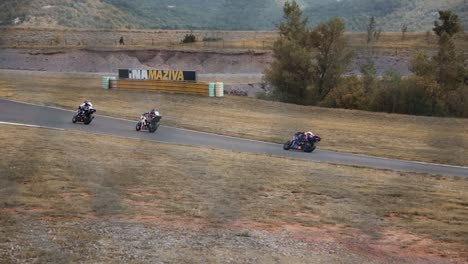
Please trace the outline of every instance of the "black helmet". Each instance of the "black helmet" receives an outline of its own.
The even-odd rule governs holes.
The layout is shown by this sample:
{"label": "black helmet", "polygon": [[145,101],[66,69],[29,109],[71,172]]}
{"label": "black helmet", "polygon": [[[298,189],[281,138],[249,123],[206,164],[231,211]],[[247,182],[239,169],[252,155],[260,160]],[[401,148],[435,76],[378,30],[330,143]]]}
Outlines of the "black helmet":
{"label": "black helmet", "polygon": [[150,112],[151,114],[155,114],[155,109],[153,108]]}
{"label": "black helmet", "polygon": [[89,104],[89,101],[88,100],[84,100],[84,104]]}

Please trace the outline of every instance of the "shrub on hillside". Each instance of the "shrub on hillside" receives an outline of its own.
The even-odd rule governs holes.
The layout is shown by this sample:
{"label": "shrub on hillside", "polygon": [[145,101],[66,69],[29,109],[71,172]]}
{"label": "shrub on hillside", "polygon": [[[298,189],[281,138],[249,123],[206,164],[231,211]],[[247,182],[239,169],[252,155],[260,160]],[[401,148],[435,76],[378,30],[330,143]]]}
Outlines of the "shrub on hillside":
{"label": "shrub on hillside", "polygon": [[445,108],[443,103],[435,94],[439,93],[441,87],[432,79],[417,77],[411,77],[404,79],[393,73],[387,73],[383,80],[380,81],[378,86],[374,88],[370,96],[369,109],[375,111],[380,111],[392,113],[396,113],[418,115],[436,115],[440,116],[446,114]]}
{"label": "shrub on hillside", "polygon": [[352,77],[346,78],[341,81],[338,86],[333,89],[320,104],[322,106],[338,108],[355,109],[367,109],[367,95],[363,88],[363,81],[353,75]]}
{"label": "shrub on hillside", "polygon": [[203,37],[203,42],[212,42],[223,41],[223,38],[206,37]]}
{"label": "shrub on hillside", "polygon": [[468,88],[466,85],[463,87],[461,87],[456,90],[452,91],[449,92],[447,96],[447,101],[446,105],[448,113],[453,113],[455,116],[468,118]]}
{"label": "shrub on hillside", "polygon": [[395,102],[397,101],[399,91],[399,87],[402,81],[401,76],[396,72],[391,70],[386,72],[384,78],[380,81],[378,86],[374,88],[371,92],[369,104],[369,109],[373,111],[381,111],[390,113],[395,112],[396,108]]}
{"label": "shrub on hillside", "polygon": [[192,43],[196,42],[196,36],[192,33],[188,34],[187,33],[182,41],[182,43]]}

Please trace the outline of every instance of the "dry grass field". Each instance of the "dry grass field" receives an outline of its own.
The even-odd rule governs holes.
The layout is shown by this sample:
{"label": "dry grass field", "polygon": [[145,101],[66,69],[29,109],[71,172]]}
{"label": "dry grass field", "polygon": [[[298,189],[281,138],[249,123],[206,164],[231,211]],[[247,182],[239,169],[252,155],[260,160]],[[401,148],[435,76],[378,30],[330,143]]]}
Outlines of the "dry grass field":
{"label": "dry grass field", "polygon": [[3,263],[34,262],[60,262],[64,261],[89,263],[104,262],[149,263],[161,262],[184,263],[421,263],[462,263],[468,260],[468,213],[468,180],[458,178],[429,176],[335,165],[193,147],[179,146],[74,132],[0,125],[0,257]]}
{"label": "dry grass field", "polygon": [[75,74],[25,73],[0,73],[0,97],[2,98],[52,106],[74,109],[85,99],[91,100],[101,114],[130,119],[135,119],[142,113],[154,107],[158,109],[163,116],[162,124],[227,135],[281,143],[289,139],[296,130],[311,130],[323,137],[319,148],[401,159],[467,166],[468,119],[424,117],[300,106],[240,97],[230,96],[223,98],[214,98],[194,96],[100,89],[101,79],[81,74]]}
{"label": "dry grass field", "polygon": [[[37,48],[46,49],[69,48],[95,48],[118,49],[146,49],[159,48],[180,50],[185,49],[208,50],[251,49],[271,49],[277,36],[277,32],[271,31],[211,31],[197,30],[193,31],[185,30],[119,30],[75,29],[12,27],[0,27],[0,32],[4,37],[0,42],[0,47],[7,48]],[[435,49],[437,45],[437,39],[433,32],[429,34],[421,32],[408,32],[403,40],[401,32],[383,32],[378,40],[373,42],[368,45],[366,39],[366,33],[347,32],[346,36],[351,47],[355,49],[360,53],[371,53],[380,55],[407,56],[412,52],[424,50],[429,51]],[[468,33],[457,34],[456,41],[457,45],[461,48],[468,46]],[[185,44],[181,43],[185,35],[191,33],[196,36],[198,42]],[[124,38],[126,45],[119,45],[120,36]],[[218,41],[203,41],[203,39],[209,39]]]}

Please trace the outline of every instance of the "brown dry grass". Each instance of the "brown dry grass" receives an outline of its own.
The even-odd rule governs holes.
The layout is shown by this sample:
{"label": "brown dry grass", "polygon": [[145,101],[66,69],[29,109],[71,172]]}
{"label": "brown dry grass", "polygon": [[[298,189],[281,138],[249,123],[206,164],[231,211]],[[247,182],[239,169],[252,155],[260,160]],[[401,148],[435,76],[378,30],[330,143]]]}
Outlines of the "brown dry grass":
{"label": "brown dry grass", "polygon": [[[272,31],[193,31],[199,41],[195,43],[184,44],[180,42],[185,35],[191,32],[187,30],[123,30],[89,29],[32,28],[24,27],[4,28],[0,27],[4,34],[14,36],[4,41],[3,47],[52,49],[59,48],[105,48],[118,49],[122,48],[117,41],[120,36],[125,36],[125,49],[146,49],[151,48],[180,49],[215,50],[238,49],[271,49],[276,38],[277,34]],[[403,40],[401,33],[393,32],[383,32],[379,40],[367,45],[367,33],[349,32],[345,34],[350,45],[360,53],[366,53],[370,52],[383,55],[406,56],[412,52],[424,50],[434,50],[437,45],[437,39],[432,31],[429,37],[423,32],[408,32]],[[462,48],[468,46],[468,33],[459,33],[456,38],[457,45]],[[220,41],[212,42],[202,42],[203,37],[220,38]]]}
{"label": "brown dry grass", "polygon": [[141,113],[153,107],[157,108],[164,115],[162,124],[228,135],[281,143],[290,138],[294,131],[303,130],[311,130],[324,137],[319,148],[324,149],[357,153],[401,159],[467,166],[468,119],[423,117],[413,116],[300,106],[240,97],[211,98],[205,97],[129,91],[107,90],[100,88],[101,82],[100,78],[81,75],[58,74],[54,77],[49,73],[29,74],[21,72],[17,74],[0,74],[0,79],[4,81],[0,86],[0,97],[15,100],[74,109],[85,99],[91,100],[101,114],[131,119],[135,119]]}
{"label": "brown dry grass", "polygon": [[[80,240],[80,246],[71,250],[78,252],[89,243],[101,243],[102,239],[91,233],[83,232],[73,223],[91,219],[166,226],[172,228],[179,226],[247,230],[239,236],[248,236],[252,230],[266,230],[273,233],[281,231],[305,241],[327,239],[348,241],[350,246],[360,244],[359,254],[366,254],[363,240],[371,244],[372,251],[395,255],[406,254],[439,255],[449,259],[466,260],[468,249],[467,179],[436,177],[310,162],[194,147],[188,147],[72,132],[0,125],[0,199],[0,250],[3,242],[28,243],[20,236],[29,228],[23,219],[35,219],[63,224],[75,230],[53,238],[60,240]],[[39,255],[38,248],[24,253],[24,257]]]}

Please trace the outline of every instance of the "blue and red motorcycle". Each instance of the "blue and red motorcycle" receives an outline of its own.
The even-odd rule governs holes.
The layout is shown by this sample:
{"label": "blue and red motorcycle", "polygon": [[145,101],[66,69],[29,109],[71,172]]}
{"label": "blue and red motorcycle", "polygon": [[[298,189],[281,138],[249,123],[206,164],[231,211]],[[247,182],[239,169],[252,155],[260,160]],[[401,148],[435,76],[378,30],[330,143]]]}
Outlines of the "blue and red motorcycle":
{"label": "blue and red motorcycle", "polygon": [[310,153],[315,150],[317,143],[321,141],[320,137],[309,132],[296,132],[292,140],[287,141],[283,146],[283,150],[288,150],[292,149],[307,152],[305,153]]}

